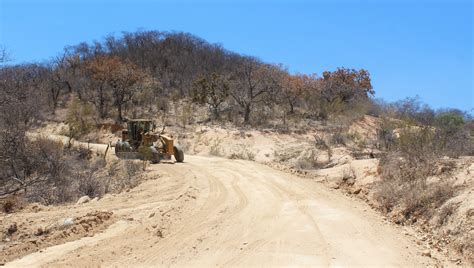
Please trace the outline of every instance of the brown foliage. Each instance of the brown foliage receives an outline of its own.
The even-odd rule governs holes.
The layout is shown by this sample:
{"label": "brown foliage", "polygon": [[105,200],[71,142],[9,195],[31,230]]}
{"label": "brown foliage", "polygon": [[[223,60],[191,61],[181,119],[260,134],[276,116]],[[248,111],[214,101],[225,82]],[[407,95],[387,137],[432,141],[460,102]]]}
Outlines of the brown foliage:
{"label": "brown foliage", "polygon": [[97,56],[86,63],[86,69],[92,80],[97,84],[98,95],[98,101],[97,105],[103,116],[105,114],[103,105],[105,105],[105,94],[104,90],[110,89],[113,101],[113,105],[117,108],[117,120],[121,122],[123,119],[122,113],[123,107],[127,102],[131,101],[138,88],[140,82],[144,81],[145,75],[137,66],[132,63],[126,61],[122,61],[118,56]]}
{"label": "brown foliage", "polygon": [[375,93],[372,86],[369,72],[363,69],[359,70],[342,68],[338,68],[336,71],[332,72],[327,71],[323,72],[322,82],[322,95],[328,102],[332,102],[336,100],[340,100],[345,103],[347,103],[359,99],[366,99],[369,95],[373,95]]}

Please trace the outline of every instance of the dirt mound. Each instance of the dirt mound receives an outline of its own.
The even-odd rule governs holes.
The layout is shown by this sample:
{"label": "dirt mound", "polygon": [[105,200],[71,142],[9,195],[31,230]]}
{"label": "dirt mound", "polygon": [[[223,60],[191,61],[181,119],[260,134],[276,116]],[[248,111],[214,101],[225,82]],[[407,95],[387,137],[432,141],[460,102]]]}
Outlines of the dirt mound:
{"label": "dirt mound", "polygon": [[112,212],[98,211],[90,212],[82,216],[73,218],[47,219],[43,218],[37,219],[29,219],[25,216],[21,222],[9,220],[9,216],[0,221],[0,225],[4,231],[2,235],[2,242],[0,242],[1,253],[0,256],[0,262],[5,263],[23,255],[41,250],[41,249],[55,245],[62,244],[66,242],[76,240],[83,237],[91,236],[103,230],[112,223]]}

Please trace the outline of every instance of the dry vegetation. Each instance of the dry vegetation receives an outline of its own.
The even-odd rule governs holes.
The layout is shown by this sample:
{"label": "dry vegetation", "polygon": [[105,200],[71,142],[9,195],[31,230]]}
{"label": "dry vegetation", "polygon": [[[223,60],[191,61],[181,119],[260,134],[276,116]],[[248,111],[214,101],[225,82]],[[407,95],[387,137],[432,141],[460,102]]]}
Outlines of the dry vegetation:
{"label": "dry vegetation", "polygon": [[[413,98],[390,104],[373,100],[374,93],[368,71],[342,68],[320,75],[289,74],[282,66],[262,62],[255,58],[242,56],[188,34],[151,32],[126,33],[120,37],[109,36],[102,42],[67,47],[63,53],[47,64],[32,64],[0,67],[0,198],[5,214],[22,208],[24,202],[39,202],[45,204],[73,202],[85,194],[91,198],[133,187],[139,182],[141,166],[133,161],[107,162],[87,148],[80,148],[52,141],[46,137],[31,139],[26,134],[46,122],[67,123],[61,134],[78,140],[108,142],[126,118],[151,117],[160,124],[173,128],[187,153],[204,153],[215,156],[282,164],[293,170],[330,180],[332,171],[338,170],[336,186],[360,195],[399,224],[418,224],[424,228],[449,231],[449,239],[470,263],[474,261],[471,234],[474,206],[457,199],[472,187],[472,181],[453,183],[457,173],[469,170],[469,157],[474,155],[474,123],[470,115],[454,109],[435,111]],[[361,172],[353,166],[358,163],[377,164],[376,172],[368,168]],[[369,184],[362,185],[363,178],[374,178]],[[473,199],[471,192],[465,200]]]}

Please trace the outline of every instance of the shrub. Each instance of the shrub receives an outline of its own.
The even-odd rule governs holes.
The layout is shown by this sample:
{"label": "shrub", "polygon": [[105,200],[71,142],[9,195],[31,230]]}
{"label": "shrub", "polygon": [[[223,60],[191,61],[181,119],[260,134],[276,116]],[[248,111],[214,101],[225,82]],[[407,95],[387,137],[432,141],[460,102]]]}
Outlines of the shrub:
{"label": "shrub", "polygon": [[11,196],[9,196],[0,202],[2,209],[3,212],[9,214],[7,213],[11,213],[14,211],[22,208],[24,204],[24,200],[20,197],[15,195]]}
{"label": "shrub", "polygon": [[395,124],[384,118],[382,122],[377,130],[377,145],[378,149],[383,150],[392,150],[396,145],[396,138],[394,130],[396,129]]}
{"label": "shrub", "polygon": [[93,115],[93,111],[92,107],[88,104],[80,102],[80,101],[76,99],[71,102],[68,110],[67,123],[69,128],[68,135],[69,138],[77,138],[81,136],[90,132],[94,127]]}
{"label": "shrub", "polygon": [[236,151],[231,153],[229,157],[231,159],[239,159],[255,161],[255,154],[251,151],[244,145],[239,145],[239,146]]}
{"label": "shrub", "polygon": [[339,127],[338,126],[330,136],[330,143],[333,145],[346,145],[347,141],[347,136],[344,132],[342,128]]}
{"label": "shrub", "polygon": [[376,197],[382,209],[386,212],[390,212],[396,208],[401,212],[404,220],[412,219],[416,220],[419,216],[427,218],[431,217],[434,211],[442,205],[443,203],[454,195],[455,189],[453,185],[443,181],[434,183],[429,183],[427,178],[435,174],[434,164],[438,159],[431,151],[421,150],[415,154],[410,148],[410,153],[392,152],[385,154],[381,159],[379,163],[379,168],[382,180],[377,184]]}
{"label": "shrub", "polygon": [[210,149],[209,154],[213,156],[221,156],[223,155],[221,146],[222,142],[222,139],[218,138],[214,140],[213,140],[210,145]]}

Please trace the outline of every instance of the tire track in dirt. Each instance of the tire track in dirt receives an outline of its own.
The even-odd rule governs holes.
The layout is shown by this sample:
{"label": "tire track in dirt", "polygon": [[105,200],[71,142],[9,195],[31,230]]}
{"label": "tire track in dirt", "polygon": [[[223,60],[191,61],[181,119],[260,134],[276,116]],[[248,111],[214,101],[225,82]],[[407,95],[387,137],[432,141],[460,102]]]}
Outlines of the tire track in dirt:
{"label": "tire track in dirt", "polygon": [[[382,224],[380,219],[354,200],[316,186],[314,182],[301,179],[253,162],[196,156],[187,156],[187,163],[172,165],[153,165],[150,175],[159,172],[164,175],[154,183],[149,182],[126,193],[97,202],[94,206],[108,208],[125,219],[133,214],[133,220],[125,222],[127,227],[115,233],[114,228],[90,238],[50,248],[47,255],[33,254],[11,264],[17,266],[23,263],[53,266],[77,265],[86,266],[108,265],[125,266],[135,265],[192,266],[256,266],[295,265],[318,266],[341,265],[398,265],[429,265],[435,262],[412,252],[419,252],[419,247],[397,231],[393,226]],[[165,219],[166,233],[161,237],[155,235],[156,230],[149,226],[157,225],[155,218]],[[162,211],[164,216],[148,216],[158,210]]]}

